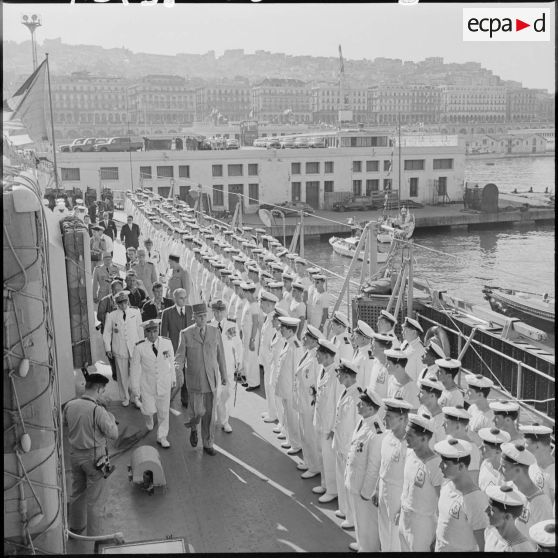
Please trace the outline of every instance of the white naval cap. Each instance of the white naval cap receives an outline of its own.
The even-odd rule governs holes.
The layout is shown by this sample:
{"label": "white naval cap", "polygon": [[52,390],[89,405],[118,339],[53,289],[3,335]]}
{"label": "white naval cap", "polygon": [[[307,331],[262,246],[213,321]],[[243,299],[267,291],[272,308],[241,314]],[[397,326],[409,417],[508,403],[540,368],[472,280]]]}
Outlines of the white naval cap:
{"label": "white naval cap", "polygon": [[491,388],[494,386],[494,382],[488,378],[480,374],[472,375],[474,374],[470,374],[465,376],[465,380],[470,387],[481,388]]}
{"label": "white naval cap", "polygon": [[271,289],[281,289],[284,287],[284,283],[281,281],[270,281],[267,286]]}
{"label": "white naval cap", "polygon": [[274,262],[270,264],[271,269],[275,270],[276,271],[283,271],[283,265],[277,262]]}
{"label": "white naval cap", "polygon": [[320,346],[318,350],[324,349],[326,353],[327,352],[333,355],[337,354],[337,349],[336,345],[332,342],[324,338],[319,338],[318,342]]}
{"label": "white naval cap", "polygon": [[143,327],[145,331],[146,330],[151,329],[156,329],[160,326],[161,320],[162,319],[151,319],[145,321],[141,323],[141,327]]}
{"label": "white naval cap", "polygon": [[395,339],[393,335],[387,334],[383,334],[378,332],[374,332],[373,339],[377,340],[383,343],[384,344],[389,344],[393,343],[394,339]]}
{"label": "white naval cap", "polygon": [[294,281],[296,277],[294,274],[286,272],[283,272],[282,275],[283,279],[287,280]]}
{"label": "white naval cap", "polygon": [[426,391],[431,392],[433,391],[438,392],[441,394],[444,389],[443,384],[434,376],[427,376],[429,377],[424,377],[419,380],[420,387],[426,389]]}
{"label": "white naval cap", "polygon": [[248,264],[247,269],[248,272],[257,273],[259,274],[259,268],[255,265],[249,265]]}
{"label": "white naval cap", "polygon": [[256,285],[254,283],[250,282],[242,282],[240,285],[240,287],[244,290],[248,291],[252,291],[256,289]]}
{"label": "white naval cap", "polygon": [[399,349],[388,349],[384,351],[384,354],[387,358],[399,360],[402,359],[408,359],[408,355],[406,352]]}
{"label": "white naval cap", "polygon": [[320,273],[320,269],[316,267],[311,267],[307,269],[307,271],[309,275],[318,274]]}
{"label": "white naval cap", "polygon": [[240,287],[242,284],[243,283],[241,279],[237,278],[233,278],[232,281],[233,285],[238,286]]}
{"label": "white naval cap", "polygon": [[277,306],[274,309],[274,317],[277,317],[278,319],[282,317],[288,317],[288,312],[282,308]]}
{"label": "white naval cap", "polygon": [[265,234],[266,232],[266,230],[262,228],[256,228],[255,231],[256,233]]}
{"label": "white naval cap", "polygon": [[303,284],[299,281],[294,281],[292,286],[293,286],[294,289],[298,289],[299,290],[304,291],[305,288]]}
{"label": "white naval cap", "polygon": [[263,301],[267,301],[275,303],[277,303],[279,300],[277,296],[265,290],[261,290],[263,291],[260,291],[260,300]]}
{"label": "white naval cap", "polygon": [[306,327],[306,331],[305,334],[310,336],[317,340],[319,340],[322,336],[323,335],[321,331],[316,327],[308,324]]}
{"label": "white naval cap", "polygon": [[235,257],[234,255],[232,259],[236,262],[241,263],[245,263],[247,260],[248,259],[241,255],[236,255]]}
{"label": "white naval cap", "polygon": [[498,445],[509,442],[511,438],[510,434],[507,432],[499,429],[495,427],[484,427],[486,428],[479,429],[477,433],[478,435],[484,442],[489,443],[494,445]]}
{"label": "white naval cap", "polygon": [[410,327],[421,333],[424,333],[423,329],[419,322],[416,320],[412,318],[408,317],[406,317],[403,324],[403,327]]}
{"label": "white naval cap", "polygon": [[128,299],[130,292],[127,290],[123,290],[119,292],[114,296],[114,298],[115,302],[119,302],[124,300],[128,300]]}
{"label": "white naval cap", "polygon": [[340,358],[340,364],[336,367],[339,372],[354,374],[354,375],[358,374],[358,364],[353,361],[348,359]]}
{"label": "white naval cap", "polygon": [[465,440],[459,440],[453,437],[449,437],[434,444],[434,451],[443,457],[450,459],[459,459],[471,455],[472,451],[472,444]]}
{"label": "white naval cap", "polygon": [[354,330],[355,333],[358,333],[365,337],[369,339],[373,339],[375,333],[371,326],[370,326],[365,322],[362,320],[358,320],[357,322],[357,326]]}
{"label": "white naval cap", "polygon": [[369,388],[365,388],[363,391],[360,387],[358,389],[360,393],[360,399],[369,404],[373,404],[377,408],[383,407],[383,402],[381,397],[373,390]]}
{"label": "white naval cap", "polygon": [[316,281],[324,281],[326,280],[326,276],[324,274],[318,273],[313,275],[313,280]]}
{"label": "white naval cap", "polygon": [[337,322],[344,326],[344,327],[348,327],[349,326],[349,322],[348,318],[346,314],[340,311],[335,311],[333,314],[332,320]]}
{"label": "white naval cap", "polygon": [[523,507],[526,501],[524,496],[520,492],[510,485],[489,485],[485,490],[486,494],[490,500],[499,504],[505,509],[510,508]]}
{"label": "white naval cap", "polygon": [[529,532],[530,537],[540,548],[553,548],[556,546],[555,519],[549,519],[537,523],[530,527]]}
{"label": "white naval cap", "polygon": [[519,425],[519,430],[525,437],[532,438],[536,439],[542,437],[547,437],[551,435],[553,431],[552,428],[536,423],[531,424]]}
{"label": "white naval cap", "polygon": [[403,399],[397,398],[383,398],[383,403],[386,407],[386,411],[392,411],[402,413],[407,413],[414,408],[410,403]]}
{"label": "white naval cap", "polygon": [[470,414],[463,407],[455,406],[445,406],[441,408],[443,413],[448,419],[466,422],[470,421]]}
{"label": "white naval cap", "polygon": [[380,313],[380,317],[381,317],[389,321],[393,324],[397,324],[397,320],[394,315],[385,310],[381,310]]}
{"label": "white naval cap", "polygon": [[451,370],[458,370],[461,366],[461,361],[456,359],[452,359],[449,357],[445,358],[437,359],[436,358],[435,363],[440,369]]}
{"label": "white naval cap", "polygon": [[427,431],[433,434],[434,432],[434,426],[429,414],[420,415],[412,413],[408,413],[408,423],[414,428],[420,431]]}
{"label": "white naval cap", "polygon": [[536,457],[529,451],[528,451],[522,441],[517,440],[501,444],[500,449],[501,447],[502,454],[507,460],[521,465],[528,466],[533,465],[536,461]]}
{"label": "white naval cap", "polygon": [[298,318],[287,316],[282,316],[280,317],[279,318],[279,322],[283,325],[288,327],[293,328],[297,327],[300,323],[300,319]]}
{"label": "white naval cap", "polygon": [[495,413],[501,414],[518,413],[520,408],[519,404],[514,401],[505,400],[503,401],[493,401],[489,403],[490,409]]}
{"label": "white naval cap", "polygon": [[297,257],[298,255],[296,253],[292,253],[290,252],[286,254],[287,259],[292,260],[294,261]]}
{"label": "white naval cap", "polygon": [[302,265],[306,265],[306,260],[303,258],[299,256],[298,256],[294,258],[295,263],[297,263]]}
{"label": "white naval cap", "polygon": [[426,346],[426,348],[436,355],[439,359],[446,359],[446,355],[444,351],[440,346],[440,345],[435,342],[431,339]]}
{"label": "white naval cap", "polygon": [[252,249],[252,254],[260,254],[264,252],[263,248],[259,248],[257,247]]}
{"label": "white naval cap", "polygon": [[281,249],[276,252],[277,257],[278,256],[281,257],[287,254],[288,253],[288,249],[284,248]]}

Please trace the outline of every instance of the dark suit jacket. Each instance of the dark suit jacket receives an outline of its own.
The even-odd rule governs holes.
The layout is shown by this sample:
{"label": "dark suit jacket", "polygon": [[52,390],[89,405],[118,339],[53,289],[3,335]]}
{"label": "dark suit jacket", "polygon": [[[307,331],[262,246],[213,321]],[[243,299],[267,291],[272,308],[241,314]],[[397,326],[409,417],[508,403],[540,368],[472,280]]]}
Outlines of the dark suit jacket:
{"label": "dark suit jacket", "polygon": [[185,306],[185,316],[181,317],[178,313],[176,305],[173,305],[163,311],[161,319],[162,319],[161,328],[161,335],[170,338],[176,355],[178,347],[180,334],[181,331],[189,326],[193,323],[192,306],[188,305]]}
{"label": "dark suit jacket", "polygon": [[221,333],[216,327],[207,324],[204,341],[200,335],[199,328],[194,324],[181,331],[178,349],[175,358],[175,366],[179,374],[185,366],[186,370],[185,377],[188,392],[201,392],[202,388],[201,380],[202,374],[206,375],[211,390],[214,394],[221,382],[227,380],[227,372]]}
{"label": "dark suit jacket", "polygon": [[117,237],[117,229],[114,221],[110,219],[108,221],[100,220],[98,224],[106,230],[103,232],[113,240]]}
{"label": "dark suit jacket", "polygon": [[124,242],[126,248],[130,247],[139,248],[139,243],[140,231],[139,227],[136,223],[132,223],[132,227],[130,228],[127,223],[122,226],[120,233],[120,240]]}
{"label": "dark suit jacket", "polygon": [[[152,299],[147,300],[142,307],[142,320],[144,321],[154,319],[162,319],[162,317],[158,315],[158,311]],[[163,311],[168,308],[174,305],[174,301],[171,299],[163,297],[162,304]]]}
{"label": "dark suit jacket", "polygon": [[101,322],[100,330],[102,334],[104,330],[104,325],[107,314],[118,308],[111,293],[102,298],[99,302],[97,312],[97,319]]}

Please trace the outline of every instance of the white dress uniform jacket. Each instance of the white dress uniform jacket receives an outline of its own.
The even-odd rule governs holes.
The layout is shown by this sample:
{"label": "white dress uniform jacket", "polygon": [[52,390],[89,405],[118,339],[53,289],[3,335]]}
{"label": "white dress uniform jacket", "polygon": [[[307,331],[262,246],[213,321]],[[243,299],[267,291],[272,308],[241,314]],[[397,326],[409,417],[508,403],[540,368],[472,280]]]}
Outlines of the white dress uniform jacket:
{"label": "white dress uniform jacket", "polygon": [[422,358],[425,352],[425,349],[418,337],[405,346],[405,348],[401,347],[404,352],[406,353],[408,361],[405,370],[414,382],[418,382],[419,375],[423,367]]}
{"label": "white dress uniform jacket", "polygon": [[336,358],[336,362],[339,362],[341,358],[348,360],[353,360],[354,353],[353,348],[348,333],[345,332],[339,335],[335,335],[331,338],[331,342],[333,342],[337,348]]}
{"label": "white dress uniform jacket", "polygon": [[370,387],[372,379],[372,370],[375,361],[370,344],[357,348],[353,360],[357,365],[358,369],[357,378],[357,383],[362,389]]}
{"label": "white dress uniform jacket", "polygon": [[126,318],[124,321],[123,311],[119,309],[113,311],[107,314],[104,328],[103,339],[106,351],[112,351],[114,356],[128,358],[132,356],[136,343],[143,338],[143,331],[141,327],[142,320],[140,310],[129,306],[126,310]]}

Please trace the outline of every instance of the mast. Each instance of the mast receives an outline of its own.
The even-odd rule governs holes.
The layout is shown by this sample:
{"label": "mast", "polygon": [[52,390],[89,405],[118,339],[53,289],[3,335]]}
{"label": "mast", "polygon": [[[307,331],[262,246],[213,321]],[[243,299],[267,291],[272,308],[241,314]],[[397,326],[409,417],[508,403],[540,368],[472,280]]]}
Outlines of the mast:
{"label": "mast", "polygon": [[56,150],[56,146],[54,133],[53,114],[52,100],[51,89],[50,70],[49,65],[49,54],[46,53],[47,72],[48,84],[48,91],[50,112],[51,134],[51,142],[53,150],[54,177],[55,181],[55,185],[56,189],[59,189],[58,172]]}

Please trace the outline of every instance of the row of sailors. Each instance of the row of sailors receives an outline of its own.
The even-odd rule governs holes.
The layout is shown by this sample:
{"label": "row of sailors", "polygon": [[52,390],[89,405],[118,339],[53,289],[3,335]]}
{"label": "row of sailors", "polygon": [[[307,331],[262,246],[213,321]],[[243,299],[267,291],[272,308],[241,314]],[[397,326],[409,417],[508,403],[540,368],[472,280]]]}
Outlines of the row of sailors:
{"label": "row of sailors", "polygon": [[[259,382],[259,372],[250,352],[254,353],[257,339],[259,362],[263,365],[268,411],[263,419],[269,422],[280,421],[274,430],[286,441],[282,444],[291,455],[303,451],[304,461],[297,468],[304,470],[303,479],[321,475],[322,483],[314,489],[323,503],[339,498],[337,514],[345,519],[343,528],[357,527],[357,541],[354,550],[429,550],[435,539],[437,550],[473,550],[475,545],[481,549],[485,546],[484,529],[473,529],[477,524],[469,520],[487,521],[486,510],[492,518],[499,499],[515,498],[522,493],[521,514],[513,520],[522,528],[523,538],[508,529],[487,531],[486,549],[523,549],[529,546],[527,530],[539,517],[552,516],[554,461],[550,451],[550,435],[537,435],[532,454],[517,441],[523,436],[529,441],[528,427],[515,428],[519,406],[512,402],[487,402],[487,396],[493,383],[482,376],[467,376],[470,407],[463,409],[463,396],[454,380],[461,367],[459,361],[447,359],[435,341],[422,348],[419,335],[423,331],[417,321],[407,318],[403,328],[404,341],[399,350],[393,348],[395,318],[385,311],[380,318],[385,333],[376,333],[361,320],[350,339],[347,332],[348,320],[342,313],[335,313],[332,320],[333,338],[329,342],[321,337],[322,331],[309,323],[302,341],[307,350],[303,355],[299,339],[303,330],[300,317],[291,316],[281,303],[285,298],[264,290],[258,296],[267,327],[258,328],[254,319],[252,328],[244,329],[244,338],[249,339],[241,367],[237,361],[234,368],[252,372],[250,380]],[[463,492],[460,501],[454,479],[444,495],[444,502],[458,502],[448,510],[440,510],[438,498],[429,513],[415,513],[415,517],[438,517],[434,536],[423,524],[414,525],[403,506],[397,508],[405,478],[407,453],[412,474],[415,454],[406,434],[404,449],[400,440],[396,467],[391,478],[388,458],[383,476],[378,472],[377,486],[386,485],[381,497],[370,498],[378,507],[378,535],[370,525],[371,506],[358,506],[361,502],[350,498],[346,480],[356,455],[363,452],[357,444],[352,460],[348,458],[353,440],[362,426],[342,421],[349,406],[352,419],[358,406],[349,387],[354,385],[366,391],[370,399],[396,401],[401,416],[418,409],[407,422],[411,425],[421,422],[429,451],[436,451],[449,435],[453,441],[450,445],[468,453],[458,458],[467,462],[467,477],[480,495],[470,498]],[[519,465],[511,469],[518,473],[505,475],[505,451],[494,451],[492,439],[496,432],[515,446],[514,455],[532,455],[536,459],[528,466],[528,477],[538,493],[530,494]],[[247,299],[251,317],[257,310],[255,283],[246,282],[251,277],[239,275],[235,281],[236,296]],[[354,380],[341,395],[336,385],[331,389],[331,372],[326,376],[326,365],[339,364],[339,381],[354,375]],[[383,423],[390,432],[388,406],[379,405],[373,431],[380,437]],[[482,495],[490,497],[490,506],[467,516],[466,503],[482,501]],[[431,478],[423,467],[413,478]],[[200,297],[209,299],[214,292],[200,289]],[[383,457],[394,454],[387,450],[371,453]],[[323,366],[320,377],[308,369]],[[510,497],[504,481],[513,482]],[[317,355],[329,352],[332,362]],[[318,344],[312,357],[311,338]],[[442,515],[446,524],[437,533]],[[494,493],[494,487],[502,487],[501,493]],[[230,303],[226,314],[232,318]],[[396,496],[388,494],[393,485]],[[241,257],[234,262],[244,264]],[[479,445],[483,453],[482,466]],[[460,520],[470,527],[468,531]],[[326,379],[330,380],[328,392]],[[366,501],[360,492],[359,498]]]}

